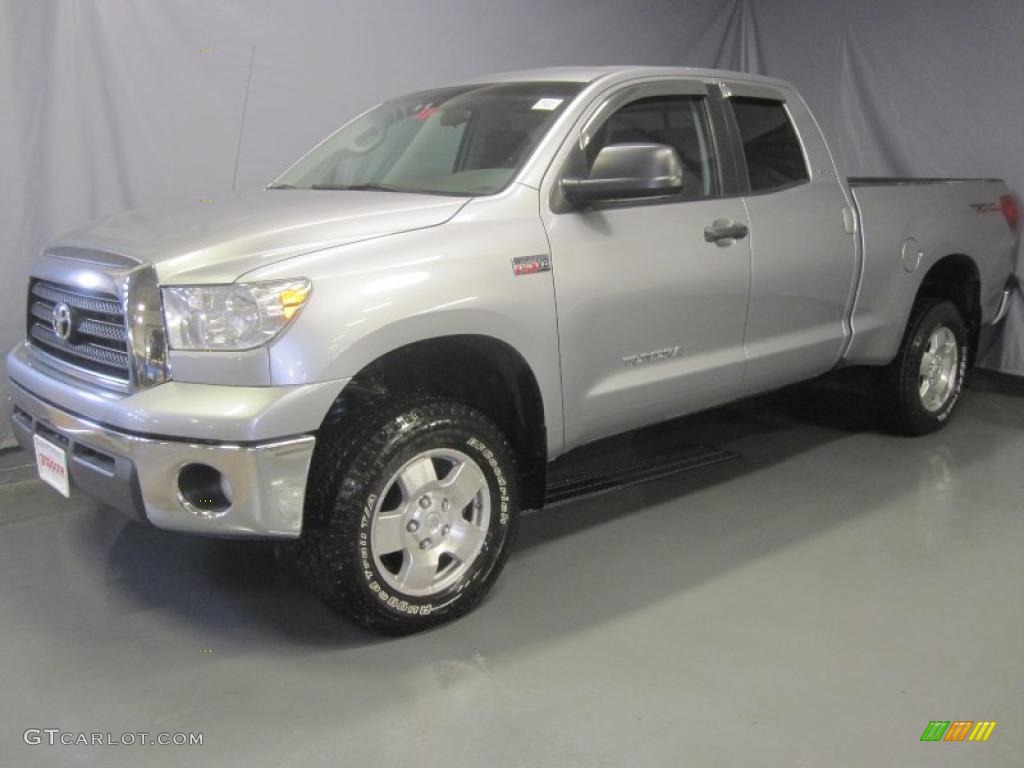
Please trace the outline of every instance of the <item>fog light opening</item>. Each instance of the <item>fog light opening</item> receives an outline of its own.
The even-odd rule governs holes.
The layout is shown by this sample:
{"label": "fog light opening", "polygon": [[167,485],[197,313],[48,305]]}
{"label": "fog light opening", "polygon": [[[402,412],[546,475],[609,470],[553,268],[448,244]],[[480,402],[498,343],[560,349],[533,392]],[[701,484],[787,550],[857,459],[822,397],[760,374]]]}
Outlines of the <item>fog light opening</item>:
{"label": "fog light opening", "polygon": [[178,488],[180,501],[186,509],[201,516],[218,516],[228,511],[232,502],[232,494],[230,484],[220,471],[209,465],[194,463],[183,466],[178,474]]}

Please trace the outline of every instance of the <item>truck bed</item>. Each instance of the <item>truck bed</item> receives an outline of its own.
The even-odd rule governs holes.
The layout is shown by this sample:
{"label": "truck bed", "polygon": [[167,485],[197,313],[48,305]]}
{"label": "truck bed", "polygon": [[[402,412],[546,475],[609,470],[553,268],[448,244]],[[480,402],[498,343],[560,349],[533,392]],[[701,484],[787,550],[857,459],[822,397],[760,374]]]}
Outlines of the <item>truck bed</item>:
{"label": "truck bed", "polygon": [[853,337],[845,356],[847,364],[885,365],[895,354],[924,272],[944,257],[969,258],[977,266],[981,322],[990,322],[997,312],[1007,275],[1011,272],[1015,236],[1000,211],[1000,197],[1008,191],[1002,179],[934,179],[855,177],[848,179],[859,214],[862,267],[851,321]]}

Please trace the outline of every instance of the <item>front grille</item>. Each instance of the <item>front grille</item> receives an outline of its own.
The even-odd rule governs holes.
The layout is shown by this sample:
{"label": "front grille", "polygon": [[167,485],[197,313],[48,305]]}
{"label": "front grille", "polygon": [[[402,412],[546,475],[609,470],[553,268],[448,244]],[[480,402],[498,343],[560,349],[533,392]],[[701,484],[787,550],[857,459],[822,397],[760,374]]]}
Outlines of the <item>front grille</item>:
{"label": "front grille", "polygon": [[[47,281],[35,280],[30,284],[28,304],[28,338],[35,348],[64,362],[93,373],[115,379],[126,385],[130,378],[130,353],[122,304],[115,295],[91,292]],[[71,316],[71,334],[66,340],[55,331],[53,321],[54,307],[62,303],[68,306]]]}

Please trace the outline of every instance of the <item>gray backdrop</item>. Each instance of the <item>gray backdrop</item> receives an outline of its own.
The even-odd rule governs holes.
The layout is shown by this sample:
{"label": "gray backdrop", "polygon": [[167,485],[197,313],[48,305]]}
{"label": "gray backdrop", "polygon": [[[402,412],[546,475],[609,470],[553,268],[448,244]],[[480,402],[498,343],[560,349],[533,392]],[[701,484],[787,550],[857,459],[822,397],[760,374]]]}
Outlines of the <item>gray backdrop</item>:
{"label": "gray backdrop", "polygon": [[[28,260],[50,237],[92,218],[129,207],[159,204],[182,197],[217,199],[237,189],[258,188],[346,118],[390,95],[494,71],[549,65],[638,63],[725,67],[773,74],[795,82],[815,110],[850,174],[1004,176],[1016,189],[1024,189],[1024,46],[1024,4],[1019,0],[895,0],[889,2],[808,0],[379,0],[372,2],[313,0],[0,0],[0,260],[0,347],[7,349],[22,337]],[[1003,337],[986,339],[985,365],[1024,374],[1024,304],[1018,295]],[[10,444],[7,423],[0,426],[0,444]]]}

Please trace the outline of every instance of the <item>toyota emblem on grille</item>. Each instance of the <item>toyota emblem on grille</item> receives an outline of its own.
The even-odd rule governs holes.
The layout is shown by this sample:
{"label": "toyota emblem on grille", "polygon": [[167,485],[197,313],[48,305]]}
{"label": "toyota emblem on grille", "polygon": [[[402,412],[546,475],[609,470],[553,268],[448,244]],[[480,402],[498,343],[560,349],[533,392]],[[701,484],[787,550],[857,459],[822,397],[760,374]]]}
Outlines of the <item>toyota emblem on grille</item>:
{"label": "toyota emblem on grille", "polygon": [[53,307],[52,314],[52,326],[53,330],[58,337],[64,341],[68,341],[72,335],[73,329],[72,315],[70,307],[66,303],[60,302]]}

